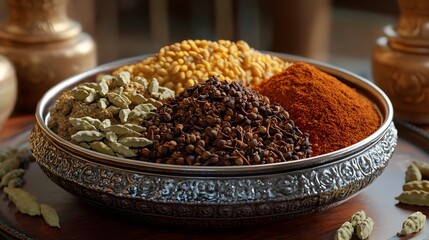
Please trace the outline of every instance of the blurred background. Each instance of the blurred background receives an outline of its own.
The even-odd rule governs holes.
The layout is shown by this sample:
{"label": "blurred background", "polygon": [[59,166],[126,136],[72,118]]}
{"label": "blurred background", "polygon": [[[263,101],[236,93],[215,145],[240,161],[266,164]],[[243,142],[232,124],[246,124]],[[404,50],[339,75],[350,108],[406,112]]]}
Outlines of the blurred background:
{"label": "blurred background", "polygon": [[[256,49],[288,53],[321,60],[349,70],[370,79],[370,62],[371,52],[377,38],[382,35],[382,29],[385,25],[395,23],[399,14],[396,0],[383,0],[379,1],[367,0],[179,0],[70,0],[68,9],[70,18],[80,22],[85,32],[91,34],[97,45],[98,64],[123,58],[156,52],[163,46],[186,39],[210,39],[244,40]],[[0,22],[7,15],[6,0],[0,0]]]}

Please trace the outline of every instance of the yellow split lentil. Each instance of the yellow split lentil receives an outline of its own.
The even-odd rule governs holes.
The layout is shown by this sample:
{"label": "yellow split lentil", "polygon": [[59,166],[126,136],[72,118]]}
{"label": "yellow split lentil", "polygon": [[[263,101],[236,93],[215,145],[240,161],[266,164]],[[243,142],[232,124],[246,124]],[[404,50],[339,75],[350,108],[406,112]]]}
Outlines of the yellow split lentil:
{"label": "yellow split lentil", "polygon": [[186,40],[161,48],[158,53],[137,63],[121,67],[112,73],[115,75],[122,71],[126,71],[130,72],[132,76],[138,76],[143,77],[149,80],[156,77],[160,84],[173,90],[180,92],[185,88],[206,80],[213,75],[218,77],[223,80],[232,81],[242,81],[246,85],[253,85],[258,84],[264,79],[269,78],[275,74],[281,72],[291,64],[275,56],[260,52],[252,48],[244,41],[233,42],[226,40],[213,41],[203,40]]}

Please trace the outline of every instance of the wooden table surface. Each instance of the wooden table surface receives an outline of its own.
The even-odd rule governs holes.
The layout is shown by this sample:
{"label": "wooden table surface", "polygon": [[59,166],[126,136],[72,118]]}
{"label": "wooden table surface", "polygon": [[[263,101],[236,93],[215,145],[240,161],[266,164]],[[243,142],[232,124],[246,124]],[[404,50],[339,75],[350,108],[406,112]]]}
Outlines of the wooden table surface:
{"label": "wooden table surface", "polygon": [[[24,189],[36,195],[40,203],[46,203],[57,209],[61,223],[61,229],[51,228],[39,217],[31,217],[17,212],[13,204],[9,202],[5,196],[0,197],[0,238],[11,239],[152,239],[247,239],[333,239],[335,231],[343,222],[347,221],[354,212],[362,210],[375,221],[375,227],[369,239],[399,239],[395,234],[401,229],[402,223],[410,214],[419,210],[429,217],[429,208],[403,205],[398,203],[394,198],[400,193],[404,180],[405,170],[409,163],[415,159],[429,161],[429,156],[423,149],[427,143],[417,137],[410,137],[407,130],[398,127],[400,137],[396,151],[382,175],[366,188],[355,196],[340,205],[325,211],[288,220],[243,228],[231,229],[204,229],[180,228],[173,226],[159,226],[112,215],[106,210],[95,207],[84,202],[65,191],[49,180],[35,162],[30,163],[25,175],[26,182]],[[33,115],[13,115],[6,123],[0,131],[0,144],[4,144],[15,136],[32,127],[34,120]],[[429,220],[423,229],[418,233],[402,239],[429,239]]]}

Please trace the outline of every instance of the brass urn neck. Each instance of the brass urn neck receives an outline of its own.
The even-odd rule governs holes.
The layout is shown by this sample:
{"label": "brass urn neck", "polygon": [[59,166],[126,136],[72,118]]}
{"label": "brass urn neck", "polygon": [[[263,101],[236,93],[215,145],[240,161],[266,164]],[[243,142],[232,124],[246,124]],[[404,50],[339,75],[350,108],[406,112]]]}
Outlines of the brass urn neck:
{"label": "brass urn neck", "polygon": [[399,20],[396,26],[396,30],[398,34],[402,37],[407,38],[411,38],[425,40],[429,40],[429,1],[425,0],[398,0],[398,2],[400,13]]}
{"label": "brass urn neck", "polygon": [[416,53],[427,54],[429,53],[429,0],[398,0],[398,4],[400,12],[399,21],[394,25],[389,25],[384,28],[384,34],[388,40],[388,45],[392,48],[399,51]]}
{"label": "brass urn neck", "polygon": [[81,28],[80,24],[68,18],[67,11],[67,6],[68,0],[7,0],[8,11],[8,15],[4,23],[0,25],[0,38],[12,41],[34,43],[41,42],[39,43],[64,40],[75,37],[81,32]]}

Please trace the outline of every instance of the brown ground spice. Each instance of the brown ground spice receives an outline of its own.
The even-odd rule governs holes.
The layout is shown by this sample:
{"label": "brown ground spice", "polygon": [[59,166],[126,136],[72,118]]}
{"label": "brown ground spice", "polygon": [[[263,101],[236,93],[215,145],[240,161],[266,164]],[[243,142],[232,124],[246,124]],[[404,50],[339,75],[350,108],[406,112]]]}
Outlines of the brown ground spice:
{"label": "brown ground spice", "polygon": [[313,156],[331,152],[351,145],[367,137],[377,130],[380,125],[380,118],[372,104],[354,89],[344,84],[334,77],[329,75],[306,63],[296,63],[284,71],[264,81],[259,85],[254,87],[262,94],[268,97],[271,102],[277,102],[286,109],[301,131],[306,132],[310,134],[310,141],[313,145]]}
{"label": "brown ground spice", "polygon": [[88,116],[102,120],[107,119],[111,119],[113,124],[117,123],[117,120],[114,119],[112,113],[104,109],[99,108],[96,103],[89,104],[73,99],[72,95],[70,90],[65,92],[64,92],[56,102],[55,107],[50,110],[51,117],[48,123],[48,127],[54,132],[66,140],[70,140],[71,135],[75,134],[77,131],[71,124],[68,118],[73,117],[78,118]]}

